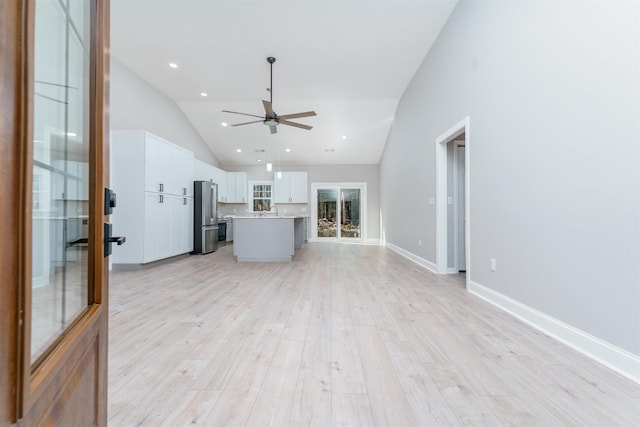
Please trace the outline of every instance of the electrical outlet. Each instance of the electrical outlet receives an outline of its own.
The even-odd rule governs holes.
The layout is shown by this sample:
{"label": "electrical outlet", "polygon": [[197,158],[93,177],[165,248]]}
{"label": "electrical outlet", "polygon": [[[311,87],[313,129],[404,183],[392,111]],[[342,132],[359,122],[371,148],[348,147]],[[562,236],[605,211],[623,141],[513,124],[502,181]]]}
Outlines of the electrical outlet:
{"label": "electrical outlet", "polygon": [[495,272],[496,270],[496,260],[495,258],[491,258],[490,261],[490,270]]}
{"label": "electrical outlet", "polygon": [[423,246],[422,245],[422,241],[420,239],[418,242],[419,247]]}
{"label": "electrical outlet", "polygon": [[302,207],[301,210],[301,212],[306,212],[306,207]]}

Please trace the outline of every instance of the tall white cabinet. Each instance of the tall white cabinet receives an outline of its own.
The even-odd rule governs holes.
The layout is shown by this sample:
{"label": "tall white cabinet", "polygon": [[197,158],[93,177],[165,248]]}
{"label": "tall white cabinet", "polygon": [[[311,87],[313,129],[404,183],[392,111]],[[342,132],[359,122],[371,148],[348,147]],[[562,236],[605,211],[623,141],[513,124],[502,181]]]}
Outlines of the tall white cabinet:
{"label": "tall white cabinet", "polygon": [[140,130],[123,130],[111,132],[111,187],[117,195],[117,205],[111,218],[117,233],[127,237],[126,244],[114,251],[112,257],[113,264],[142,264],[193,251],[193,200],[194,158],[192,152],[148,132]]}

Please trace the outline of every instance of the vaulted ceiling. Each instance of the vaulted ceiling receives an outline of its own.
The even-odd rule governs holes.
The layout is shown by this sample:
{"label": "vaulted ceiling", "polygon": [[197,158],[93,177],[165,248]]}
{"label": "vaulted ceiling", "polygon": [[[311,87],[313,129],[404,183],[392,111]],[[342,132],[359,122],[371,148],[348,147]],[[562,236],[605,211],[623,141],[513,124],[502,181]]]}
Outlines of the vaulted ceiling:
{"label": "vaulted ceiling", "polygon": [[[207,145],[223,165],[253,165],[270,160],[288,164],[378,164],[400,98],[456,4],[455,0],[111,0],[111,54],[134,72],[178,104]],[[314,110],[318,116],[292,120],[314,127],[311,131],[280,125],[274,135],[261,123],[235,127],[221,125],[240,123],[260,119],[221,112],[229,110],[264,116],[263,100],[269,100],[273,95],[273,109],[279,115]],[[268,56],[277,58],[273,68],[273,92],[267,92],[270,82]]]}

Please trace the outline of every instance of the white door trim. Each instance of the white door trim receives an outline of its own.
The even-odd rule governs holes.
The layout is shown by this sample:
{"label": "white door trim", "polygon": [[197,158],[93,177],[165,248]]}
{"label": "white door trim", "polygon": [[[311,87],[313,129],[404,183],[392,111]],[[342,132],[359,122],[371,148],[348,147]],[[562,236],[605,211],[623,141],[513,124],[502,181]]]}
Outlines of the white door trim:
{"label": "white door trim", "polygon": [[466,215],[465,238],[465,248],[467,268],[466,277],[466,287],[469,288],[470,276],[470,230],[471,226],[469,218],[470,206],[470,166],[471,162],[470,153],[471,138],[470,131],[470,118],[467,116],[436,138],[435,150],[436,168],[436,265],[438,274],[447,274],[447,253],[448,248],[447,235],[447,144],[464,133],[465,137],[465,207]]}

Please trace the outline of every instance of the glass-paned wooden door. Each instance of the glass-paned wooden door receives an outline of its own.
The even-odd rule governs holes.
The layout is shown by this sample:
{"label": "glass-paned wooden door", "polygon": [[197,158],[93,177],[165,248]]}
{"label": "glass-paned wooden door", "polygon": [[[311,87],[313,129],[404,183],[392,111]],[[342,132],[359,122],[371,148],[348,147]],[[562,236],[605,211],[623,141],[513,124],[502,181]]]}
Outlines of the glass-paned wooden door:
{"label": "glass-paned wooden door", "polygon": [[0,118],[2,181],[3,219],[0,223],[5,239],[0,249],[3,283],[0,298],[2,350],[0,356],[0,425],[105,426],[107,388],[108,259],[105,254],[103,237],[110,215],[104,205],[108,175],[108,128],[109,0],[12,0],[0,2],[2,21],[0,28],[0,62],[7,71],[0,89],[0,99],[5,107]]}

